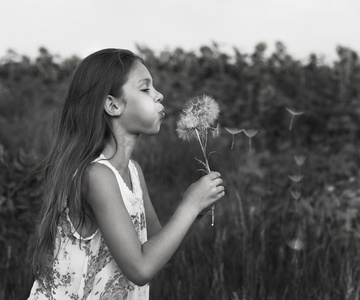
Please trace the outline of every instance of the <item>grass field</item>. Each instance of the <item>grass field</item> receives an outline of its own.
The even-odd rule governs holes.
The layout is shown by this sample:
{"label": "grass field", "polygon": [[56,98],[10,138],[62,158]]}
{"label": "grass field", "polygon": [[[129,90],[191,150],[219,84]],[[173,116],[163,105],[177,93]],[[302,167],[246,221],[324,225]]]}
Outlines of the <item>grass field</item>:
{"label": "grass field", "polygon": [[[299,153],[300,149],[290,149],[285,153],[258,152],[256,147],[261,141],[254,138],[252,151],[250,153],[246,137],[236,137],[234,150],[230,149],[231,137],[223,132],[221,136],[212,142],[209,148],[215,151],[210,160],[213,169],[221,172],[225,182],[227,195],[216,208],[216,225],[211,227],[210,215],[201,222],[199,228],[152,283],[152,299],[314,299],[358,299],[360,293],[359,278],[359,225],[358,212],[360,201],[360,178],[350,177],[331,183],[331,161],[338,161],[339,165],[347,164],[338,160],[348,156],[343,153],[328,157],[322,153],[306,151],[306,159],[299,172],[294,156]],[[147,141],[146,153],[151,155],[152,165],[144,161],[145,172],[150,180],[150,191],[160,216],[165,221],[188,184],[200,174],[196,171],[200,166],[194,161],[194,156],[201,157],[196,144],[179,143],[171,134],[171,130],[157,137],[167,146],[165,152],[156,146],[155,139]],[[288,176],[300,172],[303,177],[296,188],[303,193],[296,201],[291,193],[295,186]]]}
{"label": "grass field", "polygon": [[[304,149],[291,143],[278,152],[269,152],[263,148],[261,131],[253,139],[251,152],[247,137],[243,135],[236,136],[234,146],[231,150],[231,135],[222,130],[220,137],[210,141],[208,149],[215,152],[209,157],[212,169],[221,172],[226,186],[226,197],[217,205],[215,226],[211,227],[209,215],[202,220],[197,229],[161,272],[151,281],[151,299],[188,300],[212,299],[221,300],[240,299],[244,300],[281,299],[305,300],[310,299],[359,299],[360,289],[359,222],[360,186],[359,177],[347,175],[345,171],[358,166],[358,151],[355,146],[347,145],[335,153],[318,152],[320,148]],[[140,139],[134,158],[142,165],[152,200],[162,223],[166,222],[175,208],[187,187],[201,175],[200,166],[194,158],[202,156],[197,144],[180,141],[175,135],[174,124],[167,122],[158,136]],[[25,161],[29,164],[29,158],[13,162],[12,168],[18,168],[17,176],[7,182],[15,182],[6,188],[16,196],[13,203],[2,202],[1,241],[6,248],[2,250],[0,284],[0,299],[25,299],[31,286],[32,277],[26,264],[29,253],[28,242],[31,238],[34,213],[33,205],[38,197],[37,173],[32,173],[26,177],[27,171]],[[295,186],[299,194],[290,194],[294,189],[294,182],[289,178],[298,172],[304,177]],[[304,153],[306,159],[300,170],[293,157]]]}

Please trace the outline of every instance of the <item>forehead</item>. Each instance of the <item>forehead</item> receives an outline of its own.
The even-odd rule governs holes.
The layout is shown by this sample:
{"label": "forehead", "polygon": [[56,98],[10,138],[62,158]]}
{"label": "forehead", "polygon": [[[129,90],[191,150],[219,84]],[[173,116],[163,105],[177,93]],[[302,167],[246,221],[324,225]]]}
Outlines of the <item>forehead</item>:
{"label": "forehead", "polygon": [[152,79],[151,75],[149,71],[140,61],[136,61],[133,66],[129,74],[129,76],[128,81],[136,84],[137,83],[140,81],[147,79],[150,80]]}

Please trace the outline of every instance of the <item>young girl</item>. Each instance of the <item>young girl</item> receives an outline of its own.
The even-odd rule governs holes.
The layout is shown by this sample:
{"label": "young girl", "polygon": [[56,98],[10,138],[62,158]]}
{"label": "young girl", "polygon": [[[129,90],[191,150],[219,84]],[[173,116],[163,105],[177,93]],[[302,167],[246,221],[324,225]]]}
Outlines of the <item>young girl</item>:
{"label": "young girl", "polygon": [[220,173],[211,172],[189,187],[174,214],[165,226],[161,226],[150,199],[141,167],[130,157],[140,134],[158,134],[165,112],[162,103],[163,97],[154,87],[152,77],[140,58],[127,50],[105,49],[92,54],[83,60],[73,74],[63,105],[60,120],[46,169],[45,194],[36,235],[36,247],[33,263],[36,279],[28,299],[148,299],[149,291],[148,281],[167,263],[181,243],[195,220],[225,194]]}

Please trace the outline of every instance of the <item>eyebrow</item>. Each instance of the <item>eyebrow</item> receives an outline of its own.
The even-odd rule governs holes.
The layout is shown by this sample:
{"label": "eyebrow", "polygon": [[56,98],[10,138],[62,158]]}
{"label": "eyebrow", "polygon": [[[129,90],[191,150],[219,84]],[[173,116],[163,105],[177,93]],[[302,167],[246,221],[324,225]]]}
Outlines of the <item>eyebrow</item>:
{"label": "eyebrow", "polygon": [[150,78],[145,78],[141,79],[137,82],[140,83],[148,83],[152,82],[152,79]]}

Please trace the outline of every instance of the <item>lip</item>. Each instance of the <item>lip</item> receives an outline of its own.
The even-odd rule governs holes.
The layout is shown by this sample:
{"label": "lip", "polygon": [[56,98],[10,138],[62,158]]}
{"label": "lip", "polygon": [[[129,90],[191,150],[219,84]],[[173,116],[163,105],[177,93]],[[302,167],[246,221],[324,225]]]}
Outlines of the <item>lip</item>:
{"label": "lip", "polygon": [[164,119],[166,115],[164,110],[161,110],[159,113],[161,117],[161,119]]}

